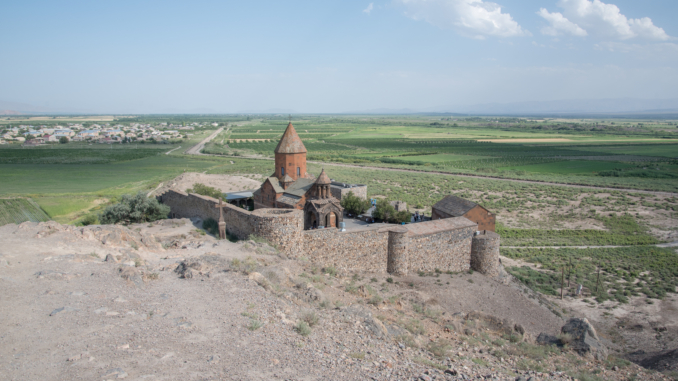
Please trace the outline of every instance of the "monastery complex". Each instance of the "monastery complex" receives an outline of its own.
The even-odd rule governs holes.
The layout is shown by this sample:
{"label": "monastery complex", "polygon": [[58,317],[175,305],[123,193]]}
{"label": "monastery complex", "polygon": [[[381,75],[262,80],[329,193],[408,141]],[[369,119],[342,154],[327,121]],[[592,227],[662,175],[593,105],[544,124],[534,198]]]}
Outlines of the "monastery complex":
{"label": "monastery complex", "polygon": [[475,270],[491,276],[499,275],[499,251],[500,237],[494,232],[495,216],[481,206],[454,196],[447,196],[433,207],[433,220],[402,225],[380,223],[360,226],[345,230],[338,228],[344,217],[341,199],[350,192],[361,198],[367,198],[367,186],[358,184],[349,184],[332,180],[323,168],[317,178],[307,172],[306,158],[307,150],[290,122],[275,150],[275,170],[252,195],[254,200],[254,211],[249,211],[210,197],[171,189],[158,197],[159,201],[170,206],[172,218],[210,219],[218,220],[221,239],[228,234],[242,240],[254,235],[265,238],[284,255],[294,258],[305,258],[321,267],[332,266],[342,272],[367,271],[403,275],[413,272],[451,271],[456,272]]}

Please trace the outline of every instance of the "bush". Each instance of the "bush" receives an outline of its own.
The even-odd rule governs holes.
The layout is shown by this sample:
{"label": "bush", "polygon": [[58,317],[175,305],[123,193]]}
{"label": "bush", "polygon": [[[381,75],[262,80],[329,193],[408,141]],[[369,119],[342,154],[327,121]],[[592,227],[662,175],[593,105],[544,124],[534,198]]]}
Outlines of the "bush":
{"label": "bush", "polygon": [[192,189],[187,189],[187,193],[194,193],[214,198],[218,200],[223,198],[223,193],[219,189],[205,185],[201,183],[194,183]]}
{"label": "bush", "polygon": [[301,320],[306,323],[309,327],[313,327],[314,326],[318,323],[319,319],[315,312],[311,310],[306,310],[301,316]]}
{"label": "bush", "polygon": [[307,336],[311,333],[311,329],[307,323],[303,321],[301,321],[295,326],[295,330],[296,332],[303,336]]}
{"label": "bush", "polygon": [[99,221],[103,224],[112,224],[121,223],[125,224],[146,222],[150,222],[167,218],[170,211],[169,206],[162,205],[154,198],[148,198],[142,191],[134,195],[126,194],[122,196],[121,201],[117,204],[108,206],[99,216]]}
{"label": "bush", "polygon": [[380,199],[377,203],[375,211],[373,212],[373,216],[378,219],[393,223],[410,222],[411,218],[411,214],[407,211],[396,212],[395,208],[390,204],[388,200],[384,199]]}
{"label": "bush", "polygon": [[369,200],[364,200],[357,196],[351,191],[347,195],[342,198],[341,202],[341,206],[349,213],[355,215],[359,215],[366,211],[366,210],[370,208],[370,204]]}
{"label": "bush", "polygon": [[59,143],[61,144],[65,144],[69,142],[69,139],[67,137],[63,136],[61,138],[60,136]]}
{"label": "bush", "polygon": [[218,236],[219,231],[218,228],[218,222],[214,219],[210,217],[209,219],[204,220],[202,224],[202,228],[208,232],[213,235]]}
{"label": "bush", "polygon": [[96,214],[88,214],[79,221],[79,225],[80,224],[83,226],[87,226],[96,224],[98,222]]}

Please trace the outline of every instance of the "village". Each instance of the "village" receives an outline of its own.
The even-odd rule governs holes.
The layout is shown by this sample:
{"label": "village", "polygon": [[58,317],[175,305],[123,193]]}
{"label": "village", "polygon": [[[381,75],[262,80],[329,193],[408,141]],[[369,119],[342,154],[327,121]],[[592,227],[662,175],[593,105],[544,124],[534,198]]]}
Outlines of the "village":
{"label": "village", "polygon": [[65,123],[65,125],[42,125],[38,126],[28,125],[8,126],[0,131],[0,144],[21,144],[27,146],[31,146],[54,143],[84,142],[108,144],[136,142],[168,142],[172,140],[186,138],[192,134],[187,132],[199,128],[209,126],[217,127],[217,123],[199,123],[195,122],[188,125],[176,125],[169,123],[150,124],[130,123],[129,125],[104,123],[98,124]]}

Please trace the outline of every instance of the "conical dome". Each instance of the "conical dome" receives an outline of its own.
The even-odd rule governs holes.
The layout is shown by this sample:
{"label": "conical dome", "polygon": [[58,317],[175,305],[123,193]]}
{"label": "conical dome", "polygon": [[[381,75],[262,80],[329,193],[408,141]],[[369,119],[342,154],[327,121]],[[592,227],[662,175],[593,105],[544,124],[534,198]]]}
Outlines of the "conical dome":
{"label": "conical dome", "polygon": [[293,154],[294,153],[306,153],[307,151],[300,138],[296,132],[293,126],[290,121],[285,131],[274,152],[277,153]]}
{"label": "conical dome", "polygon": [[321,185],[327,185],[331,184],[331,181],[328,175],[325,173],[324,168],[323,168],[320,174],[316,180],[315,183]]}

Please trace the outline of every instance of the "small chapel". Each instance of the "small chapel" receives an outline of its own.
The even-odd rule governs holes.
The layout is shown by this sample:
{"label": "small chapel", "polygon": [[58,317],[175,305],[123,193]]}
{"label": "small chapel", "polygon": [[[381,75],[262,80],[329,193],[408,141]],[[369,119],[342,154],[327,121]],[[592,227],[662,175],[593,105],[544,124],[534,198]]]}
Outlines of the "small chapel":
{"label": "small chapel", "polygon": [[290,121],[275,150],[275,170],[273,174],[265,179],[260,188],[253,193],[254,209],[269,208],[303,209],[304,215],[304,229],[335,228],[343,221],[343,208],[340,203],[342,195],[347,194],[346,189],[352,189],[347,184],[331,180],[323,168],[317,178],[307,172],[306,157],[307,151],[301,139]]}

